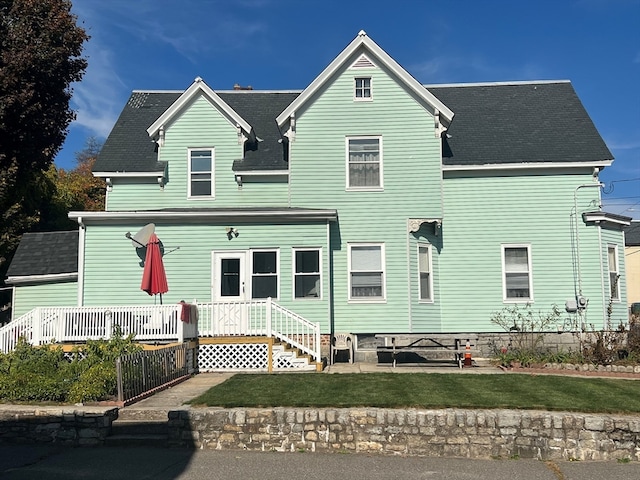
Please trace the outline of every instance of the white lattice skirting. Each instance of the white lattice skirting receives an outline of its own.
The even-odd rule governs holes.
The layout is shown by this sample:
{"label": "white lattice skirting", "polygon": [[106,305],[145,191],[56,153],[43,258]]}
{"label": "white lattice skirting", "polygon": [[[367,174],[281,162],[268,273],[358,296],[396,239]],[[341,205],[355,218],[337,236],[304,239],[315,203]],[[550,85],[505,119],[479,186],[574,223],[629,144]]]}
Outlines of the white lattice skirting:
{"label": "white lattice skirting", "polygon": [[[200,344],[198,352],[198,364],[200,372],[241,371],[260,371],[269,372],[269,343],[213,343],[211,344]],[[315,364],[309,362],[308,357],[298,357],[295,352],[286,349],[281,345],[272,345],[272,371],[294,370],[303,371],[316,369]]]}

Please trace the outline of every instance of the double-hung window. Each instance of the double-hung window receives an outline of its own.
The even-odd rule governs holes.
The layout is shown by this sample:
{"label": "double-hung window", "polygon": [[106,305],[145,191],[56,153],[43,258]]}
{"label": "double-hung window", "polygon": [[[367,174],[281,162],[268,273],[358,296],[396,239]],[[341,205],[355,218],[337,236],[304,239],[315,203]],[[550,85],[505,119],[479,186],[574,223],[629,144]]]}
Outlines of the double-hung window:
{"label": "double-hung window", "polygon": [[431,263],[431,250],[429,246],[423,244],[418,246],[418,261],[419,283],[419,300],[427,302],[432,301],[432,286]]}
{"label": "double-hung window", "polygon": [[610,287],[611,300],[620,300],[619,275],[618,259],[618,255],[617,246],[613,245],[608,245],[608,264]]}
{"label": "double-hung window", "polygon": [[188,196],[191,198],[209,198],[214,196],[214,148],[188,149],[188,165],[189,177]]}
{"label": "double-hung window", "polygon": [[355,85],[354,98],[359,101],[372,99],[371,90],[371,77],[355,77]]}
{"label": "double-hung window", "polygon": [[354,245],[349,245],[349,299],[361,301],[376,300],[385,300],[384,244],[356,244]]}
{"label": "double-hung window", "polygon": [[278,250],[269,250],[267,251],[252,251],[251,298],[258,299],[271,297],[272,298],[278,298]]}
{"label": "double-hung window", "polygon": [[504,301],[529,301],[533,300],[532,282],[531,273],[531,253],[529,245],[502,245],[503,274],[503,297]]}
{"label": "double-hung window", "polygon": [[296,299],[307,298],[321,298],[320,249],[294,249],[294,295]]}
{"label": "double-hung window", "polygon": [[382,137],[377,137],[347,137],[347,189],[382,189]]}

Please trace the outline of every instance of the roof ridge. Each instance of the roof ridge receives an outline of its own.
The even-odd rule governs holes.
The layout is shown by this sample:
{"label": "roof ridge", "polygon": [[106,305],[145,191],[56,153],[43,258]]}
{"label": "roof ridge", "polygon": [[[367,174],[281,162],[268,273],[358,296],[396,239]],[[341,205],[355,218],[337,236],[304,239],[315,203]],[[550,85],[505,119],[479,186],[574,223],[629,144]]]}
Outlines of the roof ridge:
{"label": "roof ridge", "polygon": [[546,84],[567,83],[571,83],[571,80],[561,79],[556,80],[537,80],[515,81],[482,82],[464,83],[422,84],[426,88],[451,87],[466,87],[489,86],[497,86],[520,85],[535,85]]}

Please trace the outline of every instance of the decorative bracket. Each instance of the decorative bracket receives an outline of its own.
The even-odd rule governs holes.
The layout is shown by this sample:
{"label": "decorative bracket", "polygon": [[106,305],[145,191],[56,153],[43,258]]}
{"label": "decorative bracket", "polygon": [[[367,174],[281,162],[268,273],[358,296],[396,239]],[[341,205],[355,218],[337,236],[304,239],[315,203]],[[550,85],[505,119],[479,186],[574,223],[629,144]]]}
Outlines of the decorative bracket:
{"label": "decorative bracket", "polygon": [[434,218],[428,219],[430,218],[414,219],[412,218],[408,220],[409,230],[410,233],[416,232],[420,230],[422,224],[427,223],[433,223],[434,227],[435,235],[439,235],[442,223],[442,219],[438,218]]}

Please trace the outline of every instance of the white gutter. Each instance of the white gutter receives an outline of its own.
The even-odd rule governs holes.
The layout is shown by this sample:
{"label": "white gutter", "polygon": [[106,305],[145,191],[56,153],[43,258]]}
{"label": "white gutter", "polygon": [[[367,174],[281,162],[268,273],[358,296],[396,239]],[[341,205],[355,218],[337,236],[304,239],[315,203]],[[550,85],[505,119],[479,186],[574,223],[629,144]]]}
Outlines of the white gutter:
{"label": "white gutter", "polygon": [[70,212],[67,216],[71,219],[77,219],[78,223],[83,225],[89,221],[140,221],[152,218],[156,220],[169,220],[192,221],[202,220],[213,221],[224,221],[231,220],[235,222],[261,220],[294,221],[337,221],[337,211],[332,209],[297,209],[291,210],[287,209],[259,210],[211,209],[213,210],[168,210],[130,211]]}
{"label": "white gutter", "polygon": [[71,281],[76,280],[78,276],[76,272],[71,273],[51,274],[43,275],[39,275],[17,276],[7,277],[6,283],[13,285],[46,282],[54,282]]}
{"label": "white gutter", "polygon": [[470,165],[453,165],[449,166],[443,165],[441,169],[445,172],[459,172],[470,171],[493,170],[528,170],[567,168],[573,169],[583,167],[593,168],[595,167],[610,166],[614,160],[601,160],[599,161],[567,163],[569,162],[526,162],[510,163],[492,164]]}

